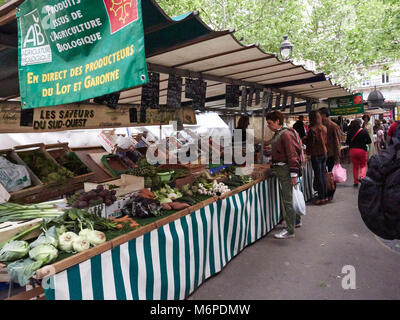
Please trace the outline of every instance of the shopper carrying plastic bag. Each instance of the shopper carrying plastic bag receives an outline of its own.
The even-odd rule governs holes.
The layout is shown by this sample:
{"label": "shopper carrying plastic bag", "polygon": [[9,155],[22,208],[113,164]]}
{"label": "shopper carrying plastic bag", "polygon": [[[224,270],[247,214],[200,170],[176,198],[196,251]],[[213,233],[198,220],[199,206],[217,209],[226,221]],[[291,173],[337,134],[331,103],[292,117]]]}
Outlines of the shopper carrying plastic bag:
{"label": "shopper carrying plastic bag", "polygon": [[340,164],[335,164],[333,170],[333,174],[335,182],[339,183],[343,183],[346,182],[347,178],[347,173],[346,169],[341,166]]}
{"label": "shopper carrying plastic bag", "polygon": [[296,184],[298,185],[293,186],[292,194],[293,200],[293,208],[296,214],[301,215],[306,215],[306,206],[303,193],[302,192],[300,189],[300,184]]}

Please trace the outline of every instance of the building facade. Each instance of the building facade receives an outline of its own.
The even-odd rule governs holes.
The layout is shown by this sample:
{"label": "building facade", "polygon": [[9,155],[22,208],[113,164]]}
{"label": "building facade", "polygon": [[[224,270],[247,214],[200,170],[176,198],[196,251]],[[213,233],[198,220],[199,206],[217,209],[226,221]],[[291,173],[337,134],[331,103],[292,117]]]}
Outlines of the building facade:
{"label": "building facade", "polygon": [[369,94],[376,89],[382,93],[385,99],[383,107],[387,112],[384,114],[380,115],[380,118],[389,118],[390,116],[395,120],[400,120],[400,61],[390,62],[377,64],[361,71],[363,75],[360,81],[359,86],[355,89],[363,94],[363,98],[366,102]]}

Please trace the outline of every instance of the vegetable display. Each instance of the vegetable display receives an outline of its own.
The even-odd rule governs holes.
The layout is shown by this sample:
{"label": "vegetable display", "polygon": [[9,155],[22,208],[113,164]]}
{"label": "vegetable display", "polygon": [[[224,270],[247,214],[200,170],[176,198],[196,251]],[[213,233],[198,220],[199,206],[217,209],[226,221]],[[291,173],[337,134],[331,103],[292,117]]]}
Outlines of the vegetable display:
{"label": "vegetable display", "polygon": [[143,157],[138,161],[137,166],[132,169],[132,174],[136,176],[147,177],[153,177],[155,174],[156,176],[157,171],[154,165],[149,164],[145,158]]}
{"label": "vegetable display", "polygon": [[79,253],[80,252],[84,251],[90,248],[90,244],[91,244],[87,239],[79,236],[77,236],[72,242],[72,246],[74,251]]}
{"label": "vegetable display", "polygon": [[198,188],[198,193],[202,194],[206,194],[212,196],[220,196],[230,191],[229,187],[223,183],[222,182],[218,183],[214,179],[213,183],[204,183],[206,184],[199,183]]}
{"label": "vegetable display", "polygon": [[130,214],[134,217],[145,218],[159,216],[162,214],[161,211],[162,207],[159,201],[155,199],[149,199],[143,198],[139,196],[133,196],[132,199],[133,201],[131,206],[131,210]]}
{"label": "vegetable display", "polygon": [[105,189],[103,185],[98,185],[96,189],[86,192],[75,193],[73,196],[68,199],[68,203],[74,208],[83,209],[93,206],[99,205],[104,203],[107,206],[112,205],[117,199],[116,194],[116,190],[109,190]]}
{"label": "vegetable display", "polygon": [[34,242],[30,243],[30,248],[33,248],[40,245],[45,244],[49,244],[55,246],[53,247],[57,247],[58,245],[58,236],[57,231],[55,226],[54,226],[50,228],[43,233],[39,235],[39,236]]}
{"label": "vegetable display", "polygon": [[45,156],[42,152],[38,151],[31,152],[24,152],[19,154],[20,157],[27,165],[39,178],[42,182],[49,183],[55,183],[59,184],[65,182],[69,178],[74,177],[74,173],[64,167],[59,167],[52,161]]}
{"label": "vegetable display", "polygon": [[58,254],[58,250],[53,246],[48,244],[43,244],[34,248],[29,251],[29,257],[32,259],[36,261],[40,261],[43,265],[47,264],[53,261],[57,258]]}
{"label": "vegetable display", "polygon": [[68,252],[72,252],[73,246],[73,241],[79,236],[73,232],[66,232],[59,236],[59,244],[58,248],[63,251]]}
{"label": "vegetable display", "polygon": [[230,175],[228,175],[228,179],[224,181],[225,184],[232,188],[236,188],[243,185],[248,183],[252,181],[253,179],[249,176]]}
{"label": "vegetable display", "polygon": [[167,184],[165,184],[161,189],[154,191],[153,192],[158,200],[159,200],[161,204],[164,203],[169,203],[182,197],[182,193],[176,188],[172,188]]}
{"label": "vegetable display", "polygon": [[64,167],[72,172],[77,175],[81,175],[89,173],[90,171],[87,166],[83,163],[75,153],[71,152],[69,152],[58,158],[56,158],[56,161],[63,167]]}

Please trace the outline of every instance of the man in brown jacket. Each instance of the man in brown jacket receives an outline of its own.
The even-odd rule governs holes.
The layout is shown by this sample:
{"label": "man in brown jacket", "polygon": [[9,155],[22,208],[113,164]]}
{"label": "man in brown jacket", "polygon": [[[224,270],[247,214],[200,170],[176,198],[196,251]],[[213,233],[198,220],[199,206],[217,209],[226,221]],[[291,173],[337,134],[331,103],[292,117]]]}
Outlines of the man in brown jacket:
{"label": "man in brown jacket", "polygon": [[281,197],[284,207],[284,218],[286,222],[286,229],[279,233],[274,235],[275,238],[280,239],[294,238],[294,228],[301,226],[300,216],[294,212],[292,201],[292,189],[298,182],[298,178],[301,174],[301,159],[299,154],[301,151],[301,146],[297,138],[296,130],[283,127],[283,114],[277,110],[266,115],[266,119],[269,129],[275,133],[271,141],[272,147],[272,161],[271,172],[278,177],[281,189]]}
{"label": "man in brown jacket", "polygon": [[[334,165],[340,163],[341,147],[341,131],[339,126],[330,119],[330,114],[328,108],[322,108],[318,110],[321,115],[323,125],[327,127],[327,146],[328,156],[326,164],[328,172],[332,172]],[[328,199],[332,201],[334,191],[332,192],[328,192]]]}

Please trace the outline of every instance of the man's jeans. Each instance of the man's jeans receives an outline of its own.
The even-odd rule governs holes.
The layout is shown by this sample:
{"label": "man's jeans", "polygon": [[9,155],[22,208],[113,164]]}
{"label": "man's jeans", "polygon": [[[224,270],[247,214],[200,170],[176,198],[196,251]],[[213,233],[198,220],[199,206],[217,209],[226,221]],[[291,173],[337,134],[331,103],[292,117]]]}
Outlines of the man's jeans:
{"label": "man's jeans", "polygon": [[328,156],[325,155],[321,156],[312,156],[311,158],[312,166],[314,173],[316,184],[318,195],[318,199],[322,200],[327,198],[328,197],[328,193],[326,179],[326,163],[327,157]]}

